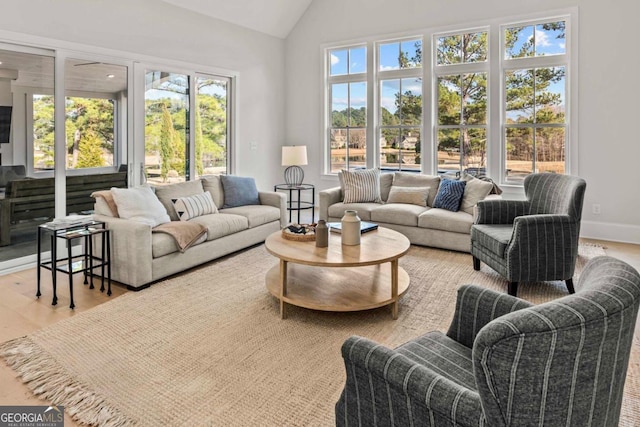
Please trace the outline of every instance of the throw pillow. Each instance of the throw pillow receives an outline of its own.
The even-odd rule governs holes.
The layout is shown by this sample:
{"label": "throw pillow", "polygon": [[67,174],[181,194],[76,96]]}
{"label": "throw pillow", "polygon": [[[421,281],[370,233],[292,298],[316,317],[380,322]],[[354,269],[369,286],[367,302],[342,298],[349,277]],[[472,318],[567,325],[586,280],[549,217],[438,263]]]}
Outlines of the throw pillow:
{"label": "throw pillow", "polygon": [[402,187],[393,185],[395,186],[391,186],[387,203],[397,203],[412,204],[427,207],[427,200],[430,189],[429,187]]}
{"label": "throw pillow", "polygon": [[175,210],[173,203],[173,199],[201,194],[204,192],[203,185],[201,180],[196,180],[190,181],[176,183],[165,185],[158,185],[154,187],[156,196],[164,206],[172,221],[177,221],[179,218]]}
{"label": "throw pillow", "polygon": [[150,225],[152,227],[171,221],[165,208],[148,185],[138,187],[132,188],[111,188],[111,192],[115,201],[120,218],[128,219]]}
{"label": "throw pillow", "polygon": [[464,175],[461,181],[466,182],[464,193],[459,209],[474,216],[474,208],[479,201],[485,199],[490,194],[494,187],[492,182],[489,182],[478,179],[470,175]]}
{"label": "throw pillow", "polygon": [[173,200],[173,205],[178,216],[181,221],[186,221],[192,218],[208,214],[217,213],[218,211],[209,192],[204,192],[204,193],[186,197],[181,197]]}
{"label": "throw pillow", "polygon": [[224,206],[224,192],[221,181],[220,175],[208,175],[201,177],[203,189],[206,193],[208,191],[211,195],[215,205],[218,207]]}
{"label": "throw pillow", "polygon": [[351,171],[345,170],[341,170],[341,179],[344,185],[343,196],[343,203],[368,203],[366,202],[382,203],[380,192],[380,171],[377,167],[373,169]]}
{"label": "throw pillow", "polygon": [[466,182],[463,181],[444,179],[441,183],[434,201],[433,208],[440,208],[455,212],[458,212],[464,193]]}
{"label": "throw pillow", "polygon": [[259,194],[253,177],[244,177],[228,175],[222,175],[220,176],[224,193],[224,203],[222,207],[223,209],[247,205],[260,205]]}
{"label": "throw pillow", "polygon": [[441,180],[439,176],[423,175],[418,173],[400,172],[396,172],[394,175],[394,180],[393,185],[404,187],[429,187],[430,189],[429,195],[427,201],[427,206],[433,207],[434,200],[438,191],[438,188]]}
{"label": "throw pillow", "polygon": [[95,210],[97,214],[114,217],[119,217],[117,206],[113,198],[113,196],[110,190],[100,190],[92,193],[91,195],[95,200]]}

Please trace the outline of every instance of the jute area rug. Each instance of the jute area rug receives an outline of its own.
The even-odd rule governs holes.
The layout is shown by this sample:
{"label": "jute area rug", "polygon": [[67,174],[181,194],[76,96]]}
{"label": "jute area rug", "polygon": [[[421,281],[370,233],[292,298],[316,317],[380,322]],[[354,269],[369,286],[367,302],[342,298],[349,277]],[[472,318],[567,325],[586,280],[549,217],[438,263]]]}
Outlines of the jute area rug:
{"label": "jute area rug", "polygon": [[[261,245],[158,284],[140,292],[130,293],[32,334],[3,344],[0,351],[9,365],[18,372],[34,393],[65,408],[77,420],[85,424],[159,426],[304,426],[333,425],[334,407],[344,383],[345,376],[340,351],[342,342],[352,334],[365,336],[389,346],[395,346],[433,329],[446,330],[453,314],[457,289],[460,284],[474,283],[505,292],[507,284],[483,264],[481,272],[474,272],[470,255],[414,246],[399,262],[411,276],[411,286],[401,300],[398,320],[392,320],[389,307],[357,313],[329,313],[289,307],[287,320],[280,320],[278,302],[266,290],[264,280],[265,272],[278,262]],[[627,380],[622,425],[633,425],[640,415],[640,342],[636,339]],[[521,286],[521,297],[536,303],[564,296],[566,292],[563,282]],[[599,247],[581,246],[578,267],[579,272],[588,258],[605,253]]]}

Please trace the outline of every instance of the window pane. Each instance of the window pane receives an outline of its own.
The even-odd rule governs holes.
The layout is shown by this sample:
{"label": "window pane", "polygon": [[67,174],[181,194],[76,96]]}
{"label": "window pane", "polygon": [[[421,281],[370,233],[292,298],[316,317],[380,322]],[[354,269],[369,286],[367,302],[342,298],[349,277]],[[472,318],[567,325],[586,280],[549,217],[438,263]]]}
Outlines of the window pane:
{"label": "window pane", "polygon": [[506,128],[506,179],[510,181],[522,181],[528,175],[533,172],[533,130],[530,128]]}
{"label": "window pane", "polygon": [[347,50],[335,50],[329,52],[330,58],[330,75],[343,75],[348,73]]}
{"label": "window pane", "polygon": [[146,72],[145,99],[145,170],[149,181],[161,183],[185,181],[187,169],[186,159],[188,158],[186,141],[188,141],[189,127],[189,112],[188,79],[187,75],[156,71]]}
{"label": "window pane", "polygon": [[401,48],[400,57],[400,68],[412,68],[421,67],[422,61],[422,41],[418,39],[419,40],[414,40],[402,42],[400,48]]}
{"label": "window pane", "polygon": [[400,99],[396,104],[400,111],[401,123],[404,125],[420,125],[422,121],[422,82],[420,78],[410,78],[408,79],[402,79],[401,86],[402,93]]}
{"label": "window pane", "polygon": [[330,132],[331,156],[331,172],[336,173],[346,168],[346,153],[347,129],[332,129]]}
{"label": "window pane", "polygon": [[350,60],[349,65],[349,74],[362,73],[366,72],[366,47],[359,48],[354,48],[349,50],[349,56]]}
{"label": "window pane", "polygon": [[536,148],[536,172],[552,172],[561,174],[565,173],[565,128],[538,128],[536,131],[536,138],[535,142]]}
{"label": "window pane", "polygon": [[566,54],[565,25],[565,21],[559,21],[557,22],[546,23],[536,25],[535,30],[535,52],[536,56]]}
{"label": "window pane", "polygon": [[462,95],[463,124],[486,124],[487,96],[487,75],[484,73],[476,73],[474,74],[466,74],[462,76],[462,87],[460,88]]}
{"label": "window pane", "polygon": [[381,80],[381,87],[380,101],[381,105],[381,121],[383,126],[391,126],[399,124],[398,109],[397,101],[400,96],[400,79],[394,79],[392,80]]}
{"label": "window pane", "polygon": [[482,32],[480,33],[470,33],[462,35],[462,62],[467,63],[483,62],[487,60],[487,53],[488,49],[487,44],[487,32]]}
{"label": "window pane", "polygon": [[462,138],[464,150],[463,161],[464,171],[475,176],[486,175],[486,144],[487,140],[486,135],[486,130],[481,128],[462,129]]}
{"label": "window pane", "polygon": [[349,129],[348,136],[348,166],[349,170],[366,168],[366,129],[362,128],[358,128],[354,129]]}
{"label": "window pane", "polygon": [[333,84],[331,87],[331,99],[332,121],[332,127],[346,127],[348,118],[348,84],[344,83],[345,84]]}
{"label": "window pane", "polygon": [[460,82],[460,75],[452,75],[450,76],[443,76],[438,78],[438,125],[459,125],[461,121],[461,105]]}
{"label": "window pane", "polygon": [[362,82],[356,83],[349,83],[350,94],[349,98],[350,104],[350,110],[349,108],[350,115],[349,126],[353,127],[356,126],[366,126],[366,114],[367,94],[366,83]]}
{"label": "window pane", "polygon": [[36,95],[33,95],[33,128],[34,166],[35,171],[53,170],[54,166],[54,97],[49,95]]}
{"label": "window pane", "polygon": [[506,117],[507,123],[533,123],[534,101],[534,91],[533,70],[515,70],[515,71],[505,71],[506,99]]}
{"label": "window pane", "polygon": [[536,80],[536,123],[565,123],[565,67],[553,67],[551,68],[540,68],[535,70]]}
{"label": "window pane", "polygon": [[399,56],[400,54],[400,48],[399,43],[391,43],[387,44],[381,44],[379,47],[379,71],[396,70],[400,68]]}
{"label": "window pane", "polygon": [[399,148],[400,154],[400,170],[413,170],[420,171],[421,132],[419,128],[411,128],[403,130]]}
{"label": "window pane", "polygon": [[530,57],[534,56],[534,26],[525,26],[523,27],[513,27],[505,29],[505,59]]}
{"label": "window pane", "polygon": [[400,132],[398,128],[381,128],[380,147],[380,164],[381,168],[393,169],[395,170],[399,168],[398,148],[400,141]]}
{"label": "window pane", "polygon": [[454,175],[460,171],[461,160],[460,153],[460,129],[440,129],[438,132],[438,173],[441,174]]}
{"label": "window pane", "polygon": [[437,65],[447,65],[460,63],[462,59],[462,39],[461,35],[453,35],[451,36],[439,37],[437,41]]}
{"label": "window pane", "polygon": [[66,97],[66,114],[67,169],[94,168],[114,165],[114,136],[115,132],[114,115],[114,99],[72,97]]}
{"label": "window pane", "polygon": [[227,110],[228,104],[228,80],[208,77],[196,77],[196,84],[195,142],[195,156],[196,176],[211,174],[222,174],[227,173],[228,122]]}

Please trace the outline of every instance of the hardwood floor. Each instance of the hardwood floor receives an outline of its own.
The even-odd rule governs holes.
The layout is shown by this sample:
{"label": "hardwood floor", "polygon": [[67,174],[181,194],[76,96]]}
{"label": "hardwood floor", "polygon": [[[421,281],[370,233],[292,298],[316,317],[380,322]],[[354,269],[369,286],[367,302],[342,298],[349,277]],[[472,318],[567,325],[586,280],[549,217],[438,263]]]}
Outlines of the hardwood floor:
{"label": "hardwood floor", "polygon": [[[101,304],[114,299],[127,292],[126,287],[116,284],[112,285],[112,296],[99,292],[100,280],[95,280],[96,289],[90,290],[87,285],[82,284],[83,279],[81,275],[74,275],[74,301],[76,306],[74,310],[69,309],[69,295],[67,278],[60,273],[58,277],[58,303],[55,307],[51,305],[52,293],[51,276],[44,271],[41,287],[42,295],[39,299],[35,298],[36,282],[36,271],[35,268],[0,277],[0,342],[25,335],[46,326],[70,317]],[[32,395],[25,385],[19,380],[14,372],[3,363],[0,363],[0,405],[43,405],[47,403]],[[584,239],[583,242],[602,245],[608,255],[624,260],[640,271],[640,245]],[[78,426],[65,412],[65,426]],[[640,320],[636,327],[640,328]]]}

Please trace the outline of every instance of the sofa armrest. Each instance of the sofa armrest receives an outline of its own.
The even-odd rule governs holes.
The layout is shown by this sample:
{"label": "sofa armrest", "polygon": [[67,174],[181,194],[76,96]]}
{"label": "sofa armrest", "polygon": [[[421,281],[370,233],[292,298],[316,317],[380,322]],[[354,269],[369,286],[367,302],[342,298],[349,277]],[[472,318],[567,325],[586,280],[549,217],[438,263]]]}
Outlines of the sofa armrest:
{"label": "sofa armrest", "polygon": [[514,311],[533,306],[533,304],[510,295],[475,285],[463,285],[458,290],[455,312],[452,322],[447,333],[449,337],[470,348],[473,347],[473,343],[478,332],[488,323],[497,318]]}
{"label": "sofa armrest", "polygon": [[476,221],[477,224],[512,224],[516,217],[528,214],[530,206],[529,201],[521,200],[512,200],[494,199],[492,198],[479,201],[476,207],[477,216]]}
{"label": "sofa armrest", "polygon": [[343,199],[342,191],[340,187],[336,187],[324,190],[319,192],[319,219],[327,221],[329,216],[328,211],[329,206],[342,201]]}
{"label": "sofa armrest", "polygon": [[[445,421],[457,425],[478,425],[478,420],[469,417],[482,417],[482,407],[478,393],[459,385],[428,368],[413,361],[396,351],[362,337],[352,336],[346,340],[341,348],[346,370],[346,382],[344,390],[336,406],[336,426],[355,425],[374,425],[374,420],[380,425],[392,425],[394,420],[403,419],[400,411],[407,408],[406,402],[411,401],[413,409],[427,417],[432,416],[441,422]],[[381,401],[393,406],[393,411],[375,410]]]}
{"label": "sofa armrest", "polygon": [[135,288],[140,287],[152,281],[152,231],[149,225],[125,219],[95,214],[93,219],[105,222],[111,233],[111,267],[113,280]]}
{"label": "sofa armrest", "polygon": [[287,201],[286,194],[282,193],[275,192],[271,192],[259,191],[259,198],[261,205],[267,205],[275,207],[280,210],[280,220],[281,228],[284,228],[287,224]]}

